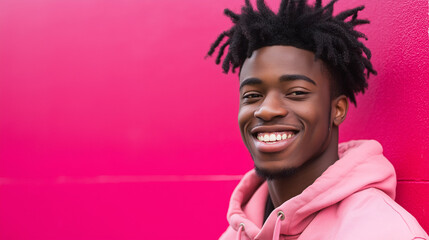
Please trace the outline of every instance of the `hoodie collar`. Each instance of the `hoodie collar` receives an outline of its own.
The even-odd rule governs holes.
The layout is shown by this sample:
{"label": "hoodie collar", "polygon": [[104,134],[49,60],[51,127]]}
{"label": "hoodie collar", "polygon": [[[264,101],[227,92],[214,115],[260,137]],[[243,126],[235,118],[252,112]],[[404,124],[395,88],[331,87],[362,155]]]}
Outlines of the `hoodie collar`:
{"label": "hoodie collar", "polygon": [[268,188],[265,180],[261,178],[252,170],[244,176],[233,193],[231,199],[227,217],[232,228],[238,230],[241,223],[245,225],[245,232],[252,239],[271,239],[279,210],[284,213],[284,219],[281,223],[280,234],[292,236],[301,234],[316,215],[318,211],[335,204],[354,193],[369,188],[378,188],[394,199],[396,184],[396,177],[393,166],[382,154],[382,147],[376,140],[358,140],[339,144],[339,160],[332,165],[311,185],[299,195],[285,202],[273,211],[262,227],[263,215],[268,193]]}

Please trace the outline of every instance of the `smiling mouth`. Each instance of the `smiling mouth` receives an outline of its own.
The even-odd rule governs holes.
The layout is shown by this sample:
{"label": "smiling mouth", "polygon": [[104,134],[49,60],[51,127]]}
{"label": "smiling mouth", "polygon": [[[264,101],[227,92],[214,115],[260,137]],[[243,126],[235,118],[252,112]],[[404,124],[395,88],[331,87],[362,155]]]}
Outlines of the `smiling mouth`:
{"label": "smiling mouth", "polygon": [[257,151],[265,153],[273,153],[280,152],[288,148],[291,143],[295,141],[296,138],[299,131],[291,130],[282,130],[284,131],[279,130],[275,131],[264,130],[260,129],[263,131],[258,131],[252,134],[254,143]]}
{"label": "smiling mouth", "polygon": [[267,144],[279,142],[280,141],[289,139],[295,136],[295,132],[291,131],[283,131],[281,132],[261,132],[256,134],[255,136],[259,142],[267,143]]}

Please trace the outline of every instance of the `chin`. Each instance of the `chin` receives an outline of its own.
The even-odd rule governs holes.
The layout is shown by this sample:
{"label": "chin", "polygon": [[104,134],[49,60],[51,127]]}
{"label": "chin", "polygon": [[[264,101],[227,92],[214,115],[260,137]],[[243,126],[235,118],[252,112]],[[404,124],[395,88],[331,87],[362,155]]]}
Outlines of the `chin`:
{"label": "chin", "polygon": [[255,165],[255,170],[258,176],[259,176],[267,180],[283,179],[292,176],[297,172],[298,168],[294,167],[279,169],[272,169],[262,168]]}

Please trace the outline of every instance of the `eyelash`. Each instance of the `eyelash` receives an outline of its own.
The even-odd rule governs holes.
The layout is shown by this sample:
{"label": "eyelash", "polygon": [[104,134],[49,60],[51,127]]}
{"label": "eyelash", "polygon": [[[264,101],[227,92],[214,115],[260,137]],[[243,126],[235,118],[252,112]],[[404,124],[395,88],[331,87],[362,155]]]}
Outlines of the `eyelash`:
{"label": "eyelash", "polygon": [[295,92],[291,92],[291,93],[287,95],[296,96],[297,96],[309,94],[309,92],[301,91],[293,91]]}
{"label": "eyelash", "polygon": [[[259,97],[260,99],[262,96],[262,95],[258,93],[249,93],[242,96],[243,100],[250,103],[250,102],[257,101]],[[300,99],[301,97],[305,97],[305,95],[309,94],[309,92],[303,91],[294,91],[285,95],[286,97],[288,96],[292,98]]]}
{"label": "eyelash", "polygon": [[245,99],[250,99],[260,97],[262,96],[260,94],[252,93],[251,94],[247,94],[242,97]]}

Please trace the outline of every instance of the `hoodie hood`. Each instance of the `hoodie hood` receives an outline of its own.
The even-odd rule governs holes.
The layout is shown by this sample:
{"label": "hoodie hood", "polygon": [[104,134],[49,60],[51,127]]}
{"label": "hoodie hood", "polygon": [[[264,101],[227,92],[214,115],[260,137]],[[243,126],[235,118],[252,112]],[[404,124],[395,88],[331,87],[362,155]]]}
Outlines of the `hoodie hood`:
{"label": "hoodie hood", "polygon": [[[280,224],[280,234],[288,236],[296,236],[301,234],[314,218],[319,211],[340,202],[354,193],[370,188],[375,188],[383,192],[391,198],[395,199],[396,177],[393,165],[383,156],[381,144],[374,140],[358,140],[339,144],[339,160],[332,165],[311,185],[305,189],[302,193],[287,201],[274,210],[263,225],[263,215],[268,193],[267,183],[252,170],[243,177],[232,195],[227,216],[231,228],[241,232],[240,225],[245,226],[244,230],[251,239],[272,239],[275,225]],[[283,214],[284,218],[279,222],[277,217],[280,210]]]}

